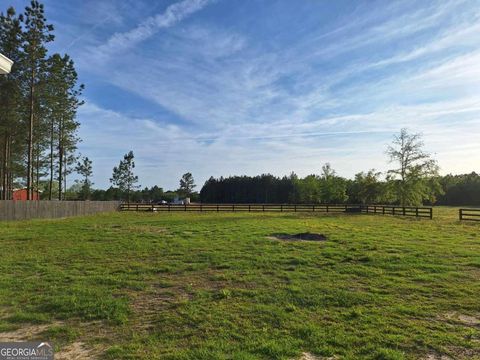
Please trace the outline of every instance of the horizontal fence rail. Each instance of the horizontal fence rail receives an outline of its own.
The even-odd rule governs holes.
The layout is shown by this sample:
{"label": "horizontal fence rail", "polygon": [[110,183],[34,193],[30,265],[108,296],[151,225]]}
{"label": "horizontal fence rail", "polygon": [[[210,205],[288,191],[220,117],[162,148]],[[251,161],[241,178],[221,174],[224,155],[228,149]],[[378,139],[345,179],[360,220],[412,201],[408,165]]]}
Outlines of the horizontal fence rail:
{"label": "horizontal fence rail", "polygon": [[215,212],[330,212],[334,213],[347,212],[361,212],[360,205],[343,205],[303,204],[193,204],[185,205],[167,204],[163,205],[145,204],[139,204],[125,203],[120,206],[121,211],[160,211],[172,212],[176,211]]}
{"label": "horizontal fence rail", "polygon": [[459,209],[459,220],[461,221],[465,220],[466,221],[480,221],[480,209],[471,209],[461,208],[463,209]]}
{"label": "horizontal fence rail", "polygon": [[433,219],[433,208],[429,207],[410,207],[394,206],[372,205],[362,205],[362,212],[369,214],[380,214],[384,215],[405,216],[412,216],[422,218],[426,218]]}
{"label": "horizontal fence rail", "polygon": [[90,215],[103,212],[111,212],[118,211],[120,206],[120,201],[62,201],[36,200],[26,201],[0,200],[0,221],[21,220],[40,218],[46,219]]}
{"label": "horizontal fence rail", "polygon": [[319,204],[190,204],[186,205],[168,204],[160,205],[152,204],[130,203],[124,203],[120,205],[120,211],[138,211],[161,212],[176,212],[180,211],[187,212],[311,212],[334,213],[357,213],[402,216],[412,216],[420,218],[433,218],[433,213],[432,208],[426,207],[405,207],[393,206],[371,205],[353,205],[349,204],[345,205]]}

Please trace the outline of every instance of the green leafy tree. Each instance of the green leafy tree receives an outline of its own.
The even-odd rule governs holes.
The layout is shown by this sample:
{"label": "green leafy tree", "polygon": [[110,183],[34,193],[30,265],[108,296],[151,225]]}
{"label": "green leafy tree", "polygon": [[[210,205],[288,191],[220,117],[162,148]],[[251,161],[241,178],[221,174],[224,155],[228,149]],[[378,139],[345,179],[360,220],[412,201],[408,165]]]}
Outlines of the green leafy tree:
{"label": "green leafy tree", "polygon": [[361,172],[356,174],[353,184],[354,189],[352,194],[357,200],[363,204],[377,204],[383,202],[386,189],[385,183],[380,180],[381,172],[374,171],[376,169],[372,169],[367,172]]}
{"label": "green leafy tree", "polygon": [[424,145],[421,134],[410,134],[406,129],[402,129],[399,134],[395,136],[392,144],[388,147],[387,152],[390,162],[397,165],[395,168],[388,171],[388,178],[395,190],[398,201],[402,206],[409,206],[420,205],[426,200],[434,203],[437,194],[442,190],[437,180],[439,167],[438,166],[436,160],[432,159],[431,155],[423,150]]}
{"label": "green leafy tree", "polygon": [[326,163],[322,168],[322,173],[320,179],[320,198],[323,203],[342,203],[347,200],[346,190],[347,188],[346,184],[346,180],[336,175],[336,173],[329,163]]}
{"label": "green leafy tree", "polygon": [[91,188],[93,184],[90,179],[93,174],[92,161],[87,157],[83,157],[76,165],[75,169],[78,174],[83,177],[82,181],[80,182],[82,186],[80,195],[83,200],[89,200],[91,192]]}
{"label": "green leafy tree", "polygon": [[320,179],[317,175],[311,174],[313,175],[309,175],[302,179],[295,179],[295,191],[297,198],[298,202],[303,203],[317,203],[321,202],[321,188]]}
{"label": "green leafy tree", "polygon": [[128,152],[130,153],[125,154],[123,160],[121,160],[118,166],[113,168],[112,178],[110,178],[110,182],[115,186],[117,186],[121,191],[126,192],[127,202],[130,202],[131,191],[140,187],[137,185],[138,181],[138,177],[133,172],[135,167],[134,156],[133,151]]}
{"label": "green leafy tree", "polygon": [[189,172],[184,174],[180,180],[180,187],[178,191],[182,196],[186,196],[187,197],[191,196],[196,185],[195,186],[193,175]]}

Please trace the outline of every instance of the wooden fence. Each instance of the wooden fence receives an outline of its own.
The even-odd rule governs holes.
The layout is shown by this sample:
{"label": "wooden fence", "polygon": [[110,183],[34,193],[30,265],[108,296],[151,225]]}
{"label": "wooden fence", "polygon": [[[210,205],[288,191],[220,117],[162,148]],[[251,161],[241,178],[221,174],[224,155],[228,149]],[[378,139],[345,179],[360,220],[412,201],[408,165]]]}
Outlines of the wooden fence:
{"label": "wooden fence", "polygon": [[168,204],[162,205],[125,203],[120,205],[120,209],[123,211],[140,211],[169,212],[182,211],[187,212],[191,211],[198,212],[333,212],[361,212],[359,205],[347,205],[297,204],[198,204],[180,205]]}
{"label": "wooden fence", "polygon": [[0,220],[24,220],[36,218],[59,218],[76,216],[89,215],[102,212],[109,212],[118,211],[121,203],[117,201],[49,201],[45,200],[37,201],[24,201],[0,200]]}
{"label": "wooden fence", "polygon": [[346,204],[348,205],[314,204],[199,204],[179,205],[169,204],[161,205],[133,203],[125,203],[120,205],[120,211],[138,211],[161,212],[176,212],[180,211],[187,212],[311,212],[334,213],[358,213],[401,216],[413,216],[421,218],[433,218],[433,212],[432,208],[426,207],[407,207],[391,206]]}
{"label": "wooden fence", "polygon": [[362,205],[362,212],[369,214],[377,214],[399,216],[412,216],[416,217],[433,219],[433,208],[429,207],[413,207],[391,206],[367,205]]}
{"label": "wooden fence", "polygon": [[470,221],[480,221],[480,209],[469,209],[461,208],[463,209],[459,209],[459,220],[461,221],[465,220]]}

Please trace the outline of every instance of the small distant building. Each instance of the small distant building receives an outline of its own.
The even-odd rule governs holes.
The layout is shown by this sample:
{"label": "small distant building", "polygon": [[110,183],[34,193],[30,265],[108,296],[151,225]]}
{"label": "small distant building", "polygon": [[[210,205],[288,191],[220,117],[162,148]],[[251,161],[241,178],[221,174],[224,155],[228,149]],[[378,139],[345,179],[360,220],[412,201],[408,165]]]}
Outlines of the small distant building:
{"label": "small distant building", "polygon": [[190,199],[189,197],[182,199],[180,199],[177,195],[172,202],[171,204],[176,205],[186,205],[190,204]]}
{"label": "small distant building", "polygon": [[[27,199],[27,189],[25,188],[21,189],[14,189],[13,192],[12,200],[19,201],[26,201]],[[34,190],[32,195],[32,199],[30,200],[38,200],[40,199],[39,194],[39,192]]]}

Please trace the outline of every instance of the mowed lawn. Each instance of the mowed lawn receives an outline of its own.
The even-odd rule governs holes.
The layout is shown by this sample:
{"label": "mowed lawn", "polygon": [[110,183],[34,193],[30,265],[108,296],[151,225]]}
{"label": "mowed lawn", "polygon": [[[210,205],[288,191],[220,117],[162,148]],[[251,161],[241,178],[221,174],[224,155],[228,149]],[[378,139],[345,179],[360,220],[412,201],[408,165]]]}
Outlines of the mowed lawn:
{"label": "mowed lawn", "polygon": [[[53,341],[57,351],[74,345],[90,358],[123,359],[300,359],[304,352],[321,359],[332,357],[339,359],[446,359],[480,359],[480,224],[457,222],[455,209],[435,209],[436,220],[366,215],[336,215],[288,213],[118,213],[79,218],[0,223],[0,336]],[[325,234],[329,239],[322,242],[289,241],[272,239],[271,234],[310,232]]]}

